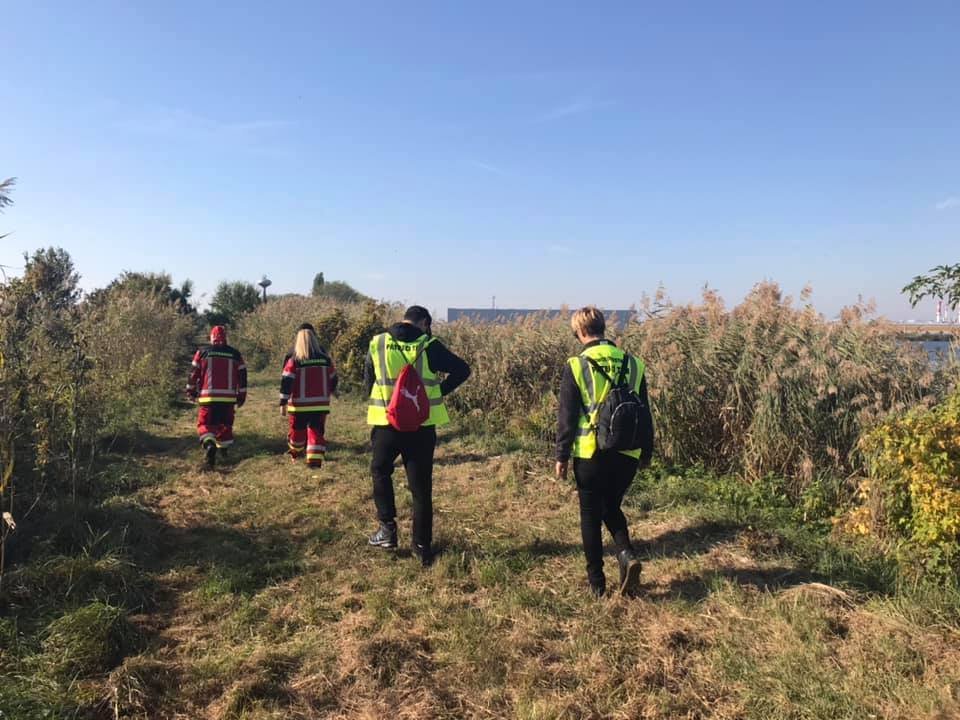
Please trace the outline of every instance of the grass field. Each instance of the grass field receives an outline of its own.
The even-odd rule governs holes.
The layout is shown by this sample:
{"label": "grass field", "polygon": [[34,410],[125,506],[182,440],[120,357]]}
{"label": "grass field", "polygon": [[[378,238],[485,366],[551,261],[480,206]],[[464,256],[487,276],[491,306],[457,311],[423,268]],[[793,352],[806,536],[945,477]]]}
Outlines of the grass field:
{"label": "grass field", "polygon": [[[353,398],[336,402],[328,428],[329,460],[319,472],[290,464],[272,376],[254,376],[250,402],[237,415],[238,444],[217,472],[201,473],[191,410],[140,437],[108,468],[109,496],[53,525],[48,538],[4,579],[0,620],[0,717],[189,718],[960,718],[960,601],[946,592],[898,587],[889,564],[833,545],[824,531],[730,498],[721,480],[653,471],[640,478],[624,503],[645,564],[641,597],[593,599],[586,591],[573,485],[553,480],[550,455],[521,443],[466,432],[455,424],[441,433],[435,477],[437,563],[425,571],[404,548],[409,544],[409,498],[397,473],[402,548],[394,554],[366,547],[365,535],[374,529],[363,404]],[[607,557],[608,577],[616,573],[614,558]]]}

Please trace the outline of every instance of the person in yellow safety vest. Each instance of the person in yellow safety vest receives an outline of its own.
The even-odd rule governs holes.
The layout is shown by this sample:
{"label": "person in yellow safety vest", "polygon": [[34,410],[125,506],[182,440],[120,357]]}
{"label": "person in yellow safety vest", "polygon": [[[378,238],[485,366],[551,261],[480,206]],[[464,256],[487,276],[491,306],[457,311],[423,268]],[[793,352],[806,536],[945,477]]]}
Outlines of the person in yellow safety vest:
{"label": "person in yellow safety vest", "polygon": [[[556,454],[556,476],[565,480],[571,456],[579,501],[581,531],[590,589],[598,598],[606,592],[606,583],[603,568],[602,524],[606,526],[616,543],[620,592],[632,595],[638,588],[641,565],[630,542],[627,520],[621,508],[622,500],[639,467],[649,466],[653,449],[653,434],[643,361],[623,351],[605,337],[605,321],[602,313],[594,307],[585,307],[572,314],[571,326],[582,347],[581,354],[569,359],[561,377]],[[640,448],[624,451],[597,449],[596,412],[612,386],[608,378],[618,379],[625,363],[624,380],[637,394],[642,402],[646,431]],[[601,367],[605,373],[599,372],[593,363]]]}
{"label": "person in yellow safety vest", "polygon": [[[412,524],[412,553],[427,567],[433,560],[432,538],[433,530],[432,483],[433,459],[437,436],[436,428],[450,422],[443,399],[470,376],[470,366],[431,335],[431,314],[420,305],[406,309],[403,320],[371,340],[364,370],[364,390],[369,398],[368,423],[371,427],[373,493],[379,524],[378,530],[368,539],[370,545],[393,550],[398,546],[395,499],[392,477],[395,459],[401,456],[413,501]],[[401,432],[388,423],[387,412],[395,381],[408,362],[412,362],[423,382],[430,404],[429,417],[417,431]],[[447,376],[442,381],[437,373],[443,373]]]}

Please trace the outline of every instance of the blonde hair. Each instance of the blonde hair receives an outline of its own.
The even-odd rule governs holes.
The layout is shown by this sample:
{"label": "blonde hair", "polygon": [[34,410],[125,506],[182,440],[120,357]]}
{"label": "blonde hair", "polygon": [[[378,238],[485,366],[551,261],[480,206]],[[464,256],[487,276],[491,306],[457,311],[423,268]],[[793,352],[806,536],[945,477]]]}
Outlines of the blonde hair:
{"label": "blonde hair", "polygon": [[605,320],[602,312],[594,306],[586,306],[574,312],[571,318],[571,328],[576,332],[578,331],[585,336],[590,337],[602,337],[605,332]]}
{"label": "blonde hair", "polygon": [[323,355],[323,351],[317,338],[315,332],[309,329],[302,329],[297,332],[294,348],[294,356],[299,361],[318,358]]}

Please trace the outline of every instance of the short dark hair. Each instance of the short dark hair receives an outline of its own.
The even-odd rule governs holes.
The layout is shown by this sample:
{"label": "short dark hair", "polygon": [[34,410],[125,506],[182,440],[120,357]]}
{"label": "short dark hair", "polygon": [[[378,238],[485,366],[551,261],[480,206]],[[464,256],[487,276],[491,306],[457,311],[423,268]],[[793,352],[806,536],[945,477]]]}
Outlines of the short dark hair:
{"label": "short dark hair", "polygon": [[307,322],[303,322],[297,329],[298,332],[302,330],[306,330],[315,331],[315,329],[312,324],[311,324]]}
{"label": "short dark hair", "polygon": [[405,312],[403,319],[412,323],[415,324],[425,321],[428,325],[432,324],[432,317],[427,309],[419,305],[415,305],[409,307]]}

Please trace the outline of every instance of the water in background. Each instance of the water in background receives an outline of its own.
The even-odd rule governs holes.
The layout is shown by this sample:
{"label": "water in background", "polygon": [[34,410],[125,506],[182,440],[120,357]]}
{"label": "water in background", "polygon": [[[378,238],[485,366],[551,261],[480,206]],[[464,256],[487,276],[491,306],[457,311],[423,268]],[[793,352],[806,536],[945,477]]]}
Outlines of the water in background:
{"label": "water in background", "polygon": [[960,345],[954,344],[946,340],[926,340],[922,341],[917,341],[928,355],[932,365],[937,366],[941,365],[949,361],[957,361],[960,357]]}

